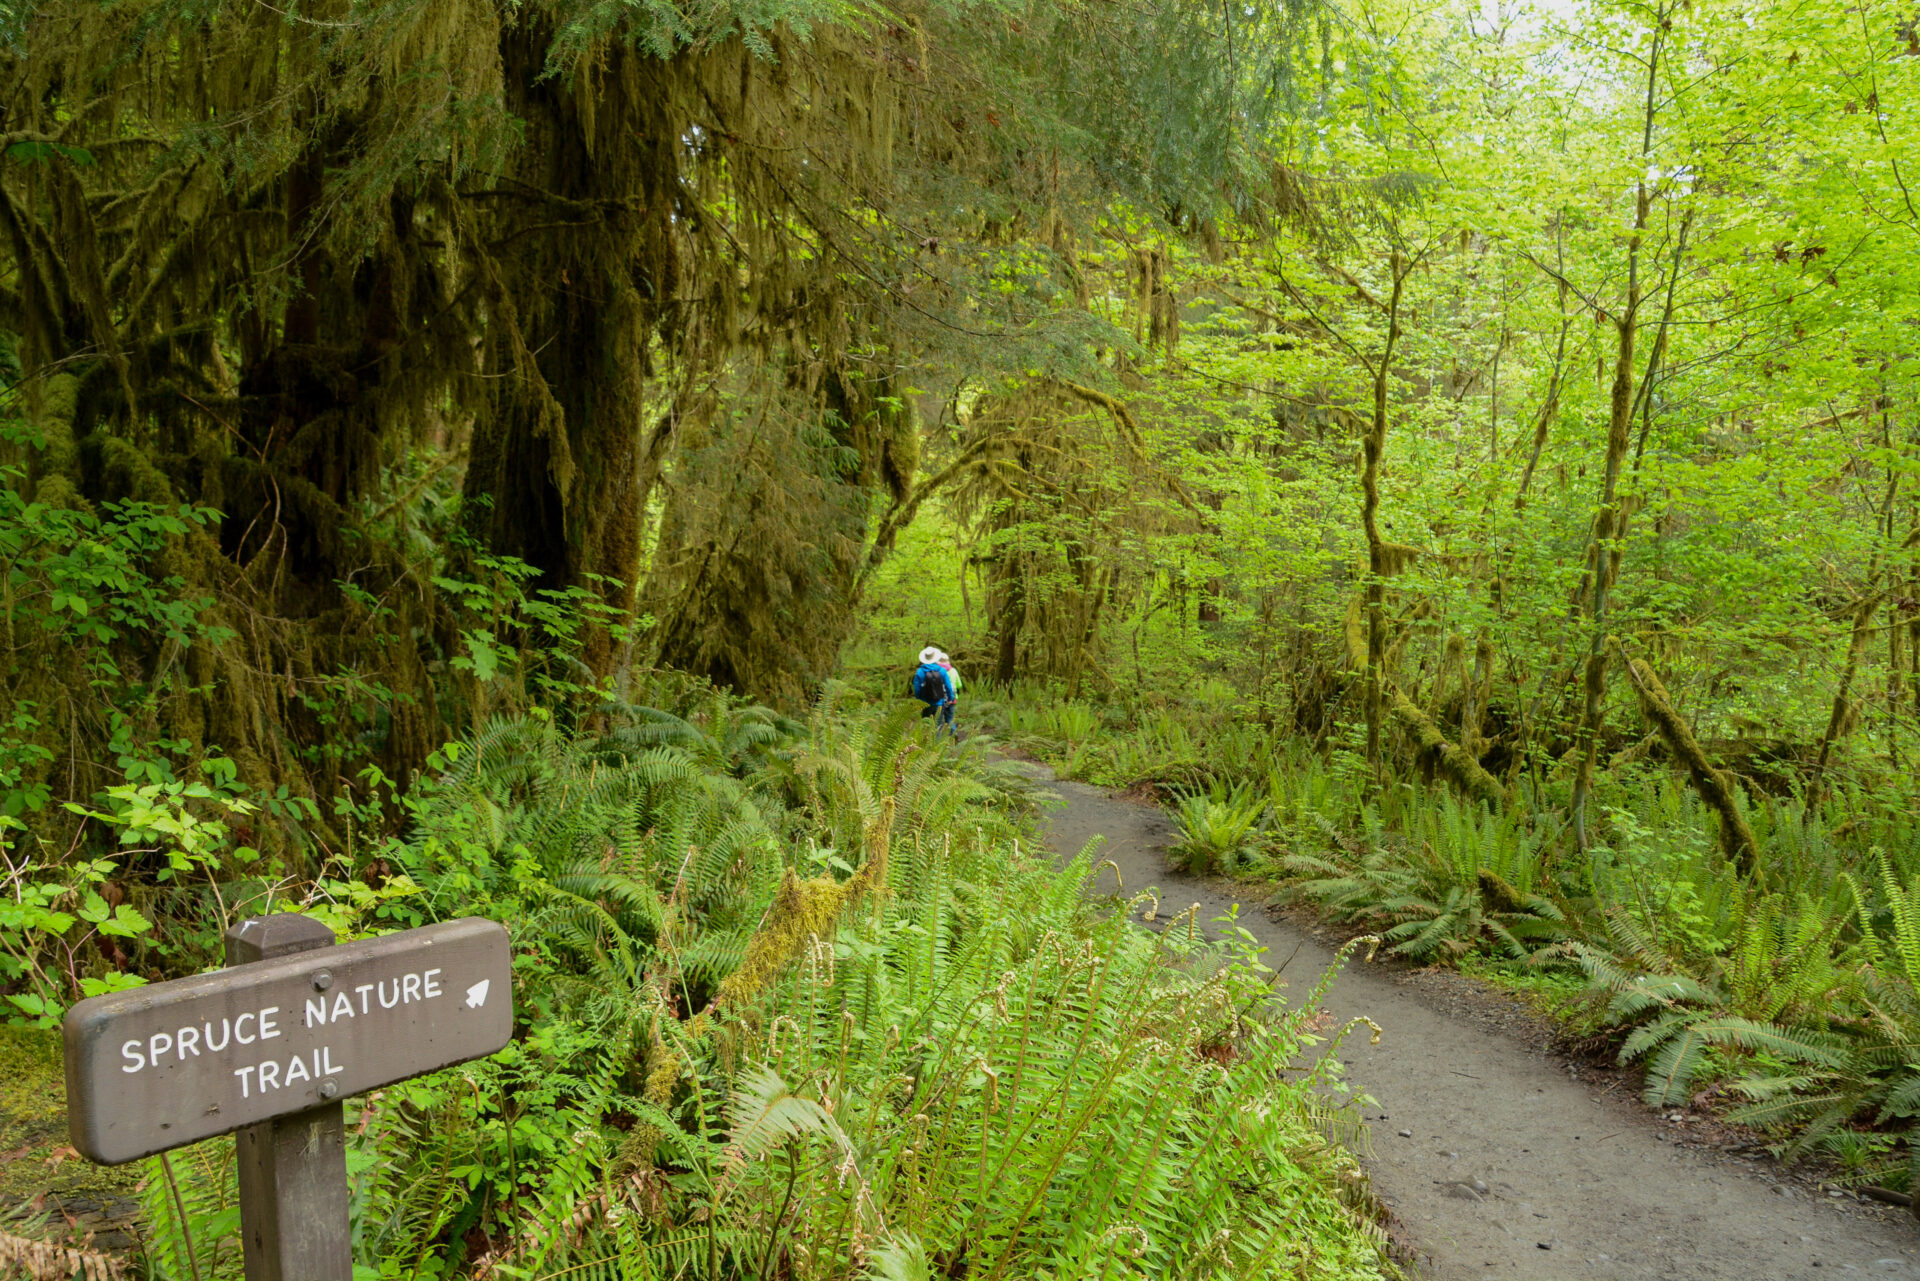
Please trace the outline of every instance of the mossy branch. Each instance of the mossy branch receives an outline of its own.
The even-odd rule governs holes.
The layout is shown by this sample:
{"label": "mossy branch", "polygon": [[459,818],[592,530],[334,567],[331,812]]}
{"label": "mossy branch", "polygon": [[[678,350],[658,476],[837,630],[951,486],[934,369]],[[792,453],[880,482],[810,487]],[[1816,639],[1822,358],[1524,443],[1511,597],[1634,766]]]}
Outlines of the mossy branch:
{"label": "mossy branch", "polygon": [[1392,716],[1414,741],[1416,761],[1422,769],[1443,776],[1465,795],[1497,808],[1504,802],[1504,792],[1497,780],[1484,769],[1472,755],[1446,739],[1432,719],[1397,688],[1389,686]]}
{"label": "mossy branch", "polygon": [[895,801],[891,796],[882,800],[876,818],[864,831],[867,859],[856,873],[843,882],[828,876],[800,880],[791,868],[785,869],[775,897],[749,943],[741,965],[720,984],[709,1009],[738,1008],[767,990],[787,964],[798,957],[811,938],[829,936],[843,910],[862,899],[885,893]]}
{"label": "mossy branch", "polygon": [[[1147,445],[1140,425],[1124,402],[1095,388],[1064,380],[1057,383],[1061,388],[1075,397],[1105,410],[1112,416],[1124,436],[1140,458],[1144,460],[1148,455]],[[1165,478],[1174,497],[1191,513],[1206,518],[1210,513],[1203,511],[1178,475],[1168,472]]]}
{"label": "mossy branch", "polygon": [[1675,711],[1668,692],[1649,664],[1640,659],[1629,659],[1624,666],[1637,692],[1641,710],[1675,754],[1686,766],[1698,794],[1721,816],[1720,839],[1724,851],[1743,876],[1752,877],[1757,869],[1757,839],[1737,805],[1737,784],[1730,772],[1713,764],[1682,717]]}

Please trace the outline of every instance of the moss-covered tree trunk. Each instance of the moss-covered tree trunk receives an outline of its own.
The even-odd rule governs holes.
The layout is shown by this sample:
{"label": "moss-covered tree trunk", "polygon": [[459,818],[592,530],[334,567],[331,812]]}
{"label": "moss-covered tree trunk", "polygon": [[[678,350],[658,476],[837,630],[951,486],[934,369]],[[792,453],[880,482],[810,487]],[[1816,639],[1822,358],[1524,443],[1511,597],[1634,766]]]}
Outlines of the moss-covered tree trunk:
{"label": "moss-covered tree trunk", "polygon": [[[498,203],[547,222],[509,259],[484,246],[495,315],[486,335],[484,374],[500,380],[492,412],[477,424],[465,486],[468,527],[490,550],[522,558],[542,571],[544,587],[591,589],[622,619],[631,615],[640,573],[640,546],[647,501],[677,415],[668,412],[648,431],[647,377],[653,332],[680,306],[672,287],[683,266],[674,219],[687,214],[679,187],[678,124],[667,115],[669,65],[618,43],[608,46],[590,100],[575,92],[576,81],[542,74],[550,32],[525,22],[502,41],[510,107],[527,125],[527,154],[537,163]],[[599,627],[588,635],[581,658],[602,675],[614,658],[607,631]],[[695,369],[718,352],[691,345],[684,356]]]}
{"label": "moss-covered tree trunk", "polygon": [[1387,629],[1384,606],[1386,578],[1400,569],[1398,554],[1381,534],[1379,518],[1379,477],[1389,422],[1389,383],[1392,360],[1401,335],[1400,308],[1410,264],[1397,250],[1390,258],[1391,290],[1387,310],[1388,329],[1383,349],[1370,370],[1373,396],[1372,413],[1362,438],[1361,507],[1362,524],[1368,547],[1368,576],[1365,593],[1366,643],[1365,694],[1367,762],[1376,782],[1383,778],[1382,733],[1386,713],[1385,672]]}
{"label": "moss-covered tree trunk", "polygon": [[[1634,219],[1627,243],[1625,296],[1614,318],[1615,349],[1599,504],[1588,549],[1589,633],[1582,685],[1583,700],[1573,748],[1580,754],[1568,817],[1578,843],[1584,849],[1590,838],[1587,812],[1600,740],[1607,688],[1607,638],[1609,593],[1620,566],[1620,543],[1625,531],[1625,514],[1620,503],[1619,479],[1631,445],[1631,428],[1635,407],[1635,353],[1642,301],[1641,254],[1648,228],[1652,197],[1644,176],[1636,186]],[[1664,13],[1650,45],[1643,110],[1640,160],[1644,166],[1651,152],[1658,105],[1657,86],[1665,28]]]}
{"label": "moss-covered tree trunk", "polygon": [[1872,624],[1881,600],[1881,592],[1870,590],[1855,606],[1852,612],[1847,652],[1829,709],[1829,713],[1807,787],[1804,810],[1809,818],[1817,812],[1833,745],[1850,732],[1859,720],[1859,709],[1852,695],[1852,687],[1872,633]]}

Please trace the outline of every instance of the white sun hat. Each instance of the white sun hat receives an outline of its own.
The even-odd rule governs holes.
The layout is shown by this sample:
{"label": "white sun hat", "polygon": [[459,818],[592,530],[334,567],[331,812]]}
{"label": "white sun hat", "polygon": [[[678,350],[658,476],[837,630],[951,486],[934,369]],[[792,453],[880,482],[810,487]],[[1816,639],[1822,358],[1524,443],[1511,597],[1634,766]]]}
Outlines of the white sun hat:
{"label": "white sun hat", "polygon": [[930,646],[920,652],[919,661],[922,665],[939,662],[940,652],[936,647]]}

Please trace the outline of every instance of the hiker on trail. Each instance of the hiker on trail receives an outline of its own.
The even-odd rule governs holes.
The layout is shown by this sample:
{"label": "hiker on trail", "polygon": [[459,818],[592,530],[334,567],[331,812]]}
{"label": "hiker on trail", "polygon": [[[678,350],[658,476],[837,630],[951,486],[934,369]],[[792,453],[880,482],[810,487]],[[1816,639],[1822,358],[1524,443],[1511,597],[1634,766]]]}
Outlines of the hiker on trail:
{"label": "hiker on trail", "polygon": [[941,651],[930,645],[922,651],[911,681],[911,695],[926,704],[921,714],[923,718],[938,714],[940,729],[951,732],[953,724],[953,712],[955,701],[955,685],[946,668],[940,664]]}
{"label": "hiker on trail", "polygon": [[952,690],[956,698],[963,686],[962,677],[946,652],[940,651],[936,660],[946,672]]}

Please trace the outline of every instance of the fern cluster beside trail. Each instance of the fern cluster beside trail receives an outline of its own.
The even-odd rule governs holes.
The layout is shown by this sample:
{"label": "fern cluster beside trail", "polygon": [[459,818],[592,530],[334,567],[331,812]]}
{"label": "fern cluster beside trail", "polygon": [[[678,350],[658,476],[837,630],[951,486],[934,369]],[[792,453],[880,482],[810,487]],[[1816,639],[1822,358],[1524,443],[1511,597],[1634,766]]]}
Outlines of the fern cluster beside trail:
{"label": "fern cluster beside trail", "polygon": [[[1156,936],[1085,903],[1089,853],[1062,869],[1023,836],[1024,784],[972,753],[933,743],[911,712],[817,713],[808,727],[715,699],[677,714],[633,708],[602,737],[570,739],[541,721],[500,722],[451,753],[439,780],[405,798],[412,829],[379,853],[406,892],[388,894],[365,922],[487,913],[513,929],[519,1035],[501,1056],[374,1094],[349,1113],[357,1276],[540,1278],[1361,1278],[1391,1275],[1362,1175],[1340,1140],[1358,1129],[1337,1098],[1333,1049],[1313,1036],[1314,1001],[1282,1006],[1257,955],[1223,951],[1183,925]],[[157,1276],[205,1280],[237,1273],[231,1144],[220,1141],[156,1162],[145,1189]]]}
{"label": "fern cluster beside trail", "polygon": [[1624,762],[1596,786],[1597,842],[1580,851],[1545,812],[1516,803],[1500,809],[1410,782],[1379,788],[1353,744],[1323,753],[1193,697],[1154,712],[1096,705],[1017,687],[976,703],[973,713],[1076,776],[1117,787],[1151,785],[1169,794],[1179,835],[1171,856],[1190,871],[1251,877],[1349,927],[1379,934],[1386,953],[1419,963],[1452,963],[1538,998],[1574,1037],[1645,1067],[1644,1099],[1660,1109],[1710,1105],[1774,1135],[1783,1154],[1819,1151],[1852,1182],[1916,1190],[1913,1126],[1920,1113],[1920,831],[1902,804],[1841,789],[1822,803],[1741,792],[1742,821],[1755,855],[1747,867],[1715,837],[1719,814],[1678,776]]}

